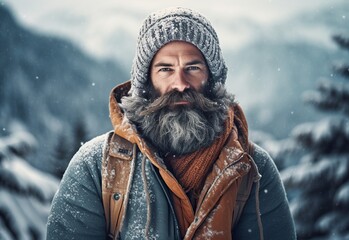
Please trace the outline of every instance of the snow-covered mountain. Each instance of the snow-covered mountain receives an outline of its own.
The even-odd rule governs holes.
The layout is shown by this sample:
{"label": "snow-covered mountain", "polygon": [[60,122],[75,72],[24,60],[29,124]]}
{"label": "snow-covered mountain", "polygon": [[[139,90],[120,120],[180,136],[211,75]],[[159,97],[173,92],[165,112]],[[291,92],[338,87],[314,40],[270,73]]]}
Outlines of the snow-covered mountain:
{"label": "snow-covered mountain", "polygon": [[113,86],[127,79],[125,72],[114,62],[97,60],[85,54],[77,47],[66,40],[48,36],[25,29],[18,24],[8,9],[0,4],[0,122],[1,130],[0,135],[6,135],[9,124],[15,120],[22,122],[37,139],[39,143],[39,150],[36,155],[31,158],[31,163],[40,168],[50,170],[49,161],[55,153],[54,147],[59,146],[63,138],[65,142],[71,145],[75,144],[74,133],[79,128],[83,128],[88,138],[103,132],[111,128],[108,116],[108,98],[109,92]]}

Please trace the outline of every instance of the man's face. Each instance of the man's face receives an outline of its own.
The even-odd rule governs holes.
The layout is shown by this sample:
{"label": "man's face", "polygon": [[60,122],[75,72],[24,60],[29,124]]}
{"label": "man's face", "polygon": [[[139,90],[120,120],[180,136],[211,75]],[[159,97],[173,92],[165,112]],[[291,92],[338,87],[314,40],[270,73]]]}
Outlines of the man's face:
{"label": "man's face", "polygon": [[215,138],[221,131],[224,125],[222,112],[214,101],[204,95],[204,90],[208,81],[209,75],[209,71],[202,53],[192,44],[181,41],[176,41],[167,44],[160,49],[154,57],[150,68],[151,82],[155,92],[151,97],[151,101],[138,112],[138,116],[142,117],[139,124],[142,134],[155,146],[164,154],[168,153],[181,155],[195,151],[212,143]]}
{"label": "man's face", "polygon": [[[175,41],[167,44],[158,51],[154,57],[150,69],[150,75],[152,84],[158,95],[161,96],[172,91],[182,92],[187,89],[191,89],[201,93],[203,92],[204,87],[208,80],[209,72],[205,60],[200,50],[193,45],[189,43],[181,41]],[[185,101],[181,101],[174,104],[185,105],[189,103]]]}

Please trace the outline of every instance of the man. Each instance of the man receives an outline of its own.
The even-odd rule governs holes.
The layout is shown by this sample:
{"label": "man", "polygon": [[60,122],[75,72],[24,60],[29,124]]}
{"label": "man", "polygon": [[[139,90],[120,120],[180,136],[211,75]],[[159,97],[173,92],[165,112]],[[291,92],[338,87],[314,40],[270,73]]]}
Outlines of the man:
{"label": "man", "polygon": [[295,232],[286,197],[277,169],[267,153],[259,147],[249,143],[246,120],[240,107],[227,92],[224,85],[227,71],[216,34],[208,20],[198,13],[185,8],[171,8],[151,14],[144,22],[141,28],[130,81],[116,87],[110,95],[110,115],[114,131],[86,143],[73,158],[62,180],[60,188],[54,199],[48,223],[47,239],[263,239],[274,240],[283,239],[295,239]]}

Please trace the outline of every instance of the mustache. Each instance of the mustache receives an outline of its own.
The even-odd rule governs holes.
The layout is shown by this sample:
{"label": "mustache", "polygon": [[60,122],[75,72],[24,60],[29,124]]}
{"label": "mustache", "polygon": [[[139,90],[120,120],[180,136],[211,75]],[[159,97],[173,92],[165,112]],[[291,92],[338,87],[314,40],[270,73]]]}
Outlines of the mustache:
{"label": "mustache", "polygon": [[191,106],[204,112],[209,112],[216,111],[218,106],[217,107],[217,102],[211,100],[203,95],[203,94],[191,89],[186,89],[185,91],[181,92],[174,90],[161,96],[157,98],[152,102],[142,111],[140,113],[141,116],[145,116],[166,108],[170,108],[172,106],[177,102],[185,101],[190,103],[190,107]]}

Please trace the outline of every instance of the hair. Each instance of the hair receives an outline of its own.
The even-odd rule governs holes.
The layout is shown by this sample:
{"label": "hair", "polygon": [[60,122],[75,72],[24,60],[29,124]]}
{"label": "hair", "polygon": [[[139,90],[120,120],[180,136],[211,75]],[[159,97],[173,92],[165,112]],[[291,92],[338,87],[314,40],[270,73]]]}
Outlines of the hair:
{"label": "hair", "polygon": [[[159,149],[160,153],[164,154],[171,153],[169,154],[181,155],[192,152],[201,148],[208,146],[221,134],[224,129],[224,122],[227,116],[227,109],[234,101],[234,97],[227,92],[223,84],[217,83],[213,89],[206,86],[204,93],[199,93],[194,90],[189,89],[183,92],[173,91],[156,98],[154,90],[147,94],[152,97],[146,98],[135,95],[126,96],[121,99],[121,106],[127,119],[134,124],[142,137]],[[177,106],[173,107],[172,104],[177,99],[184,99],[191,104],[188,106]]]}

